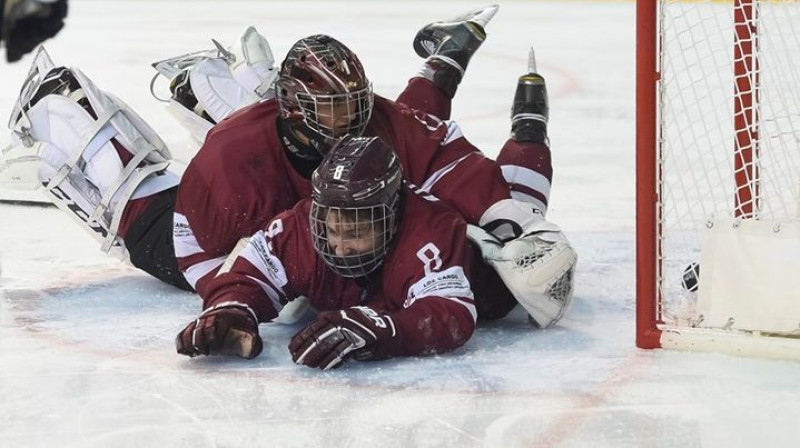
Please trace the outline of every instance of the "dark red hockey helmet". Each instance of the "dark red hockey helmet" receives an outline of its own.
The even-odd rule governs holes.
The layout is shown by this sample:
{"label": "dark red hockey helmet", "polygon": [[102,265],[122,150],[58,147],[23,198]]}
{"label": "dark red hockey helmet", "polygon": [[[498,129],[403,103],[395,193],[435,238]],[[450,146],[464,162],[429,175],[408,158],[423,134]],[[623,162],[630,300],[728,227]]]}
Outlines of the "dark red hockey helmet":
{"label": "dark red hockey helmet", "polygon": [[[373,102],[372,86],[365,73],[362,64],[354,53],[339,41],[326,35],[314,35],[300,40],[292,46],[282,64],[276,84],[276,93],[279,101],[281,117],[287,120],[304,134],[309,130],[330,144],[346,134],[360,137],[368,123],[372,112]],[[315,135],[306,135],[312,139]]]}
{"label": "dark red hockey helmet", "polygon": [[344,138],[333,147],[312,176],[312,205],[310,213],[310,228],[315,249],[333,270],[344,277],[360,277],[368,275],[380,266],[397,229],[401,197],[402,169],[395,151],[379,137],[348,137]]}

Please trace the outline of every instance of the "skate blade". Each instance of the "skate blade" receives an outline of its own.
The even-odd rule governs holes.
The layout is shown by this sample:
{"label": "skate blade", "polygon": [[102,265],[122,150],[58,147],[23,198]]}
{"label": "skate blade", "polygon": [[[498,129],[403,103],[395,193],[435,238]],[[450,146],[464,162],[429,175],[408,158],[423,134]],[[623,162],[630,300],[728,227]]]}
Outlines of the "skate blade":
{"label": "skate blade", "polygon": [[537,68],[536,64],[535,51],[533,47],[530,47],[529,53],[528,64],[528,72],[529,74],[533,74],[537,73]]}

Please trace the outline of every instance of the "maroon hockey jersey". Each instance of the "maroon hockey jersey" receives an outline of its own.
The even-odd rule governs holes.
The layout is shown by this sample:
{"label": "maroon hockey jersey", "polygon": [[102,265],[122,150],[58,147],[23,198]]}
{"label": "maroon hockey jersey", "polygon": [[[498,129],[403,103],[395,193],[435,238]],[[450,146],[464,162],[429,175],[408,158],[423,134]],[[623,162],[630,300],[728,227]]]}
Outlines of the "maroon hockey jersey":
{"label": "maroon hockey jersey", "polygon": [[460,216],[441,205],[421,199],[406,190],[404,206],[398,231],[380,269],[365,280],[340,277],[330,269],[314,250],[309,228],[310,199],[303,200],[291,210],[281,214],[267,226],[253,235],[246,246],[236,252],[236,257],[229,271],[221,273],[209,282],[203,309],[225,302],[241,302],[253,309],[261,322],[273,320],[286,302],[304,295],[318,311],[333,310],[362,305],[390,315],[397,326],[401,352],[395,355],[417,355],[449,351],[464,344],[472,336],[477,316],[475,301],[470,283],[470,271],[477,260],[465,237],[466,224]]}
{"label": "maroon hockey jersey", "polygon": [[[292,166],[279,139],[277,127],[278,105],[275,99],[245,108],[223,121],[210,131],[202,148],[188,166],[179,187],[174,216],[174,245],[179,267],[199,294],[206,297],[205,284],[216,272],[239,239],[251,235],[278,214],[310,195],[310,181],[298,174]],[[445,202],[464,217],[468,223],[475,224],[491,205],[513,194],[515,198],[539,203],[541,210],[545,210],[552,172],[549,149],[542,145],[522,144],[509,139],[496,162],[487,158],[464,138],[458,125],[376,95],[372,116],[364,135],[379,136],[395,148],[404,170],[404,179],[416,193]],[[415,79],[401,96],[402,100],[441,114],[447,102],[424,102],[420,96],[435,96],[427,80]]]}
{"label": "maroon hockey jersey", "polygon": [[[180,268],[201,296],[205,296],[204,281],[217,270],[239,239],[252,234],[280,212],[290,208],[301,199],[310,196],[310,181],[300,176],[292,167],[279,140],[277,125],[278,106],[274,99],[244,109],[218,125],[210,131],[203,147],[186,169],[179,187],[176,205],[174,242]],[[377,96],[372,118],[365,134],[380,136],[395,148],[404,169],[404,177],[418,193],[432,195],[445,201],[473,224],[491,204],[509,197],[509,188],[499,167],[466,140],[455,123],[443,121]]]}

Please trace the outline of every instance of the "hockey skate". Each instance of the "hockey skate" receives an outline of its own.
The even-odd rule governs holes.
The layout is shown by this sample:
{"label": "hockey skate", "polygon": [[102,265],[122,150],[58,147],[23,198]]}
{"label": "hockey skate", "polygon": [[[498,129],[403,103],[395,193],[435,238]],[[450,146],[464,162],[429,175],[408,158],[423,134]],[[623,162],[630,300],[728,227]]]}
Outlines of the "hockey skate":
{"label": "hockey skate", "polygon": [[549,146],[549,140],[547,136],[547,125],[549,117],[549,107],[545,79],[537,72],[534,49],[531,48],[529,54],[528,73],[519,77],[517,88],[514,98],[511,115],[512,122],[511,133],[511,138],[517,141],[540,143]]}
{"label": "hockey skate", "polygon": [[[158,71],[151,82],[151,93],[158,100],[169,103],[168,110],[189,132],[196,143],[201,144],[211,127],[240,108],[274,96],[273,86],[277,73],[272,52],[267,40],[252,26],[246,29],[235,45],[227,48],[212,38],[215,48],[191,53],[156,62],[151,65]],[[155,83],[159,75],[169,80],[170,99],[160,98],[155,92]]]}
{"label": "hockey skate", "polygon": [[[529,321],[536,327],[547,328],[556,324],[571,306],[574,287],[574,271],[577,260],[577,254],[559,227],[545,219],[546,204],[531,196],[525,201],[512,193],[512,198],[499,201],[486,210],[479,220],[480,227],[468,226],[468,238],[478,246],[485,261],[493,267],[517,300],[529,314]],[[528,73],[519,78],[511,112],[512,126],[511,136],[512,140],[548,145],[546,127],[549,114],[545,81],[537,72],[534,52],[531,48],[528,63]],[[532,170],[521,169],[533,174],[524,174],[523,178],[537,174]],[[516,182],[513,178],[504,173],[508,182]]]}
{"label": "hockey skate", "polygon": [[45,192],[52,202],[75,218],[101,243],[104,251],[123,250],[118,256],[125,257],[123,246],[116,233],[124,206],[129,200],[148,196],[177,185],[179,177],[166,171],[171,156],[164,142],[138,115],[119,99],[98,89],[80,70],[55,66],[44,49],[40,48],[11,115],[9,127],[12,131],[12,145],[4,150],[0,165],[0,182],[6,185],[17,183],[27,186],[37,183],[44,186]]}
{"label": "hockey skate", "polygon": [[471,58],[485,40],[486,36],[485,27],[498,11],[498,4],[473,10],[447,21],[431,23],[423,27],[416,35],[413,42],[415,52],[421,57],[426,58],[426,62],[421,70],[420,75],[432,81],[452,98],[458,85],[463,77]]}

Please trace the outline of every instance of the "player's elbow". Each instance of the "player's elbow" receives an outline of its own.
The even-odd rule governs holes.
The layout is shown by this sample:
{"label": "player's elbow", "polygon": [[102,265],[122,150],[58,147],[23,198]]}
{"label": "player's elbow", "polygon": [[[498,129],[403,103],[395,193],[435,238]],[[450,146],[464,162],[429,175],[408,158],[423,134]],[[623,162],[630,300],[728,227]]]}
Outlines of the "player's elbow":
{"label": "player's elbow", "polygon": [[452,349],[458,348],[464,345],[473,335],[475,328],[475,322],[469,315],[466,319],[461,316],[451,315],[448,319],[446,327],[452,344]]}

